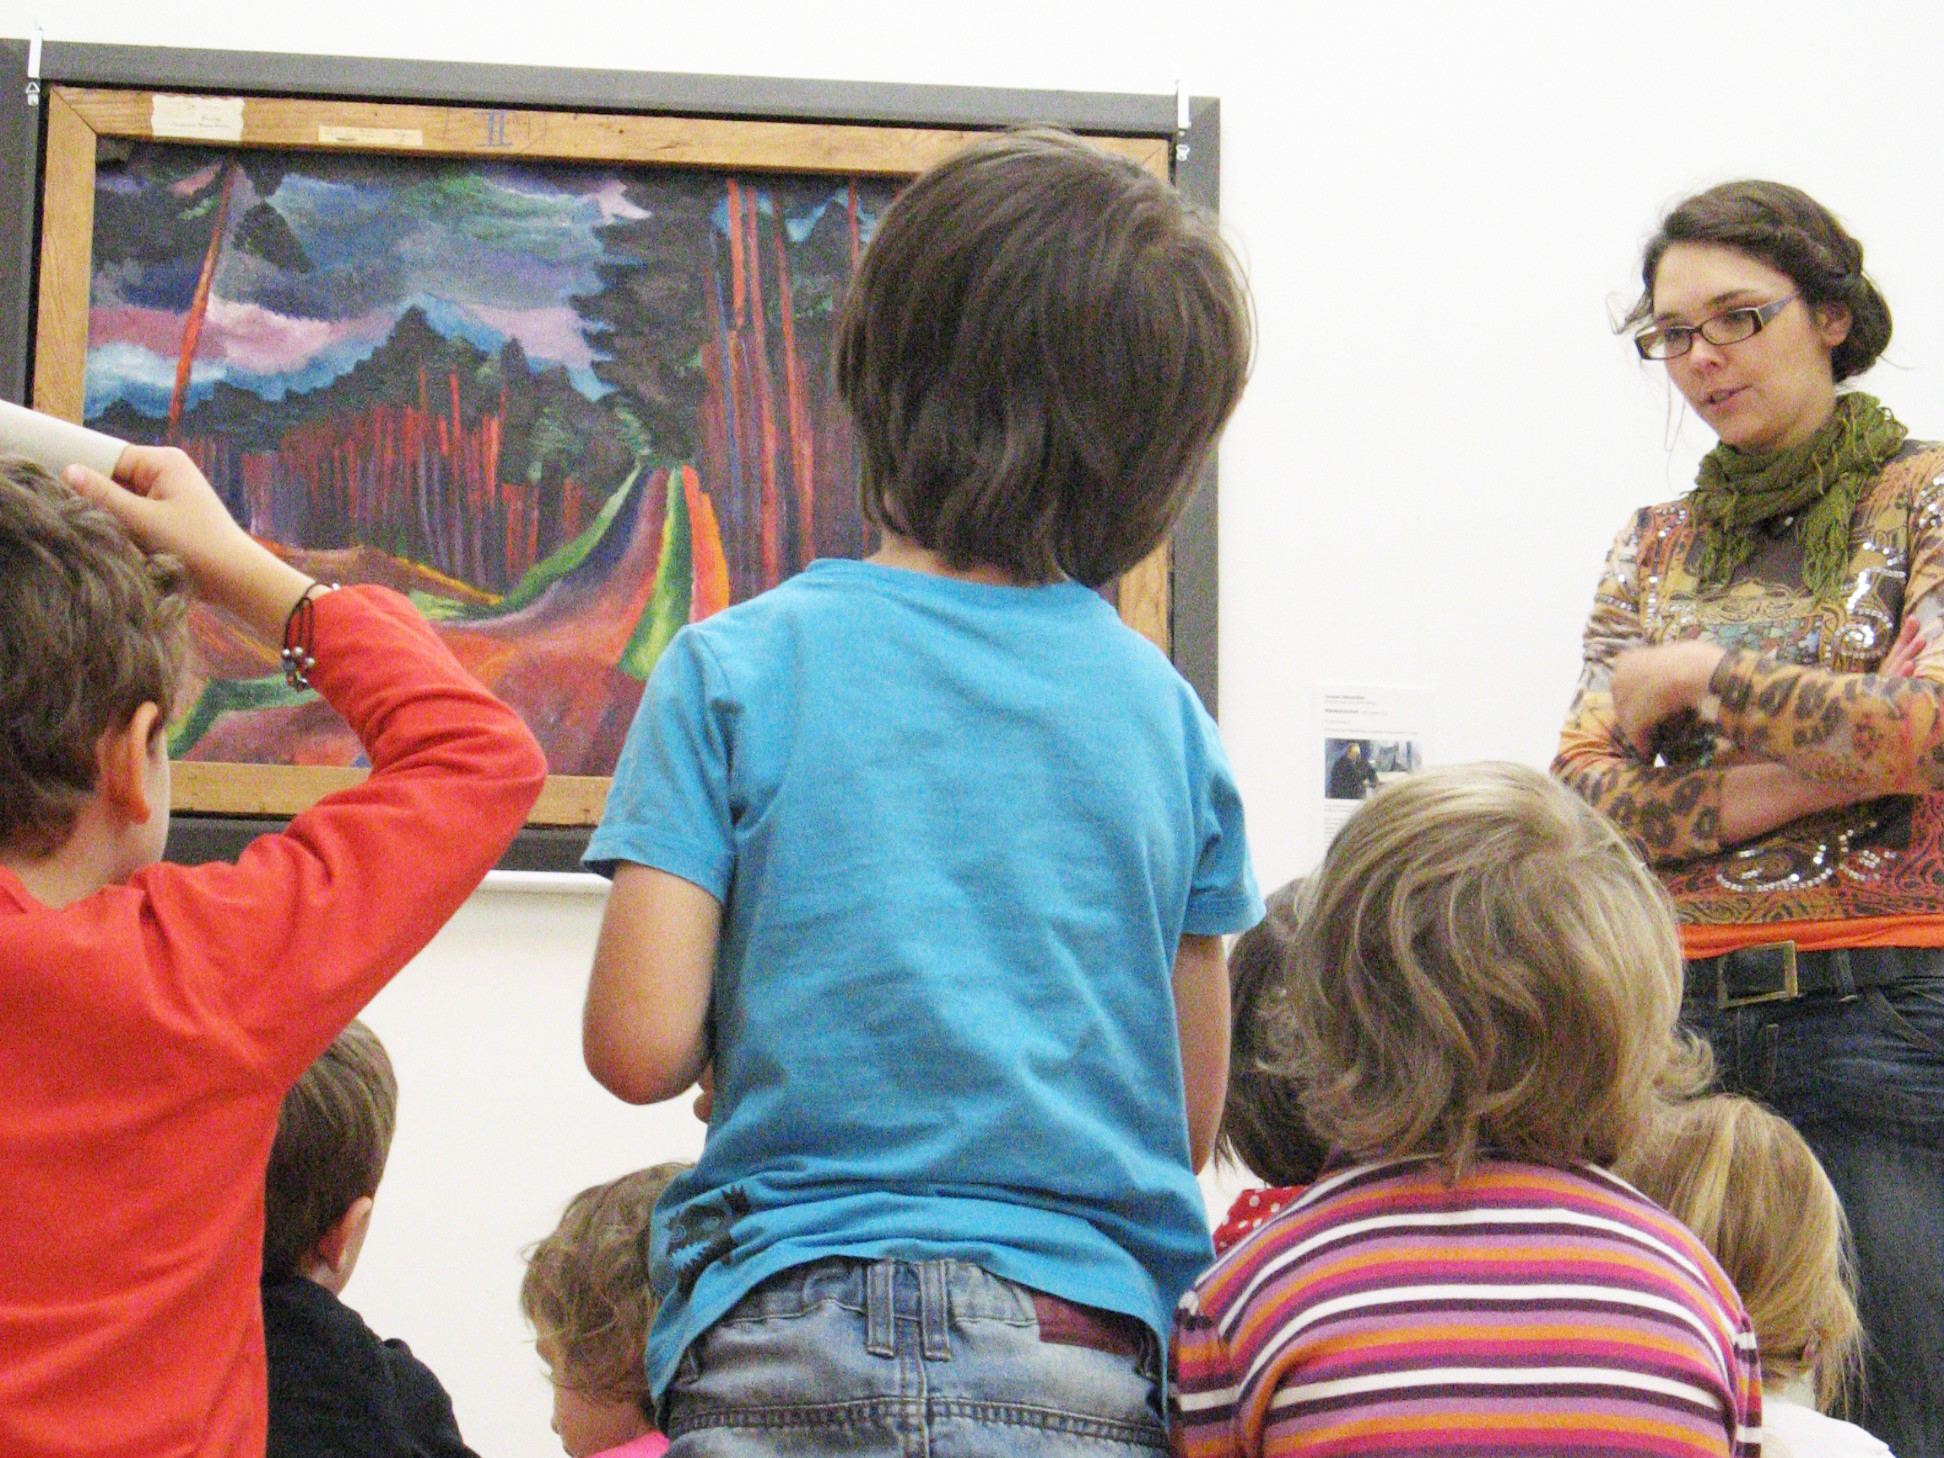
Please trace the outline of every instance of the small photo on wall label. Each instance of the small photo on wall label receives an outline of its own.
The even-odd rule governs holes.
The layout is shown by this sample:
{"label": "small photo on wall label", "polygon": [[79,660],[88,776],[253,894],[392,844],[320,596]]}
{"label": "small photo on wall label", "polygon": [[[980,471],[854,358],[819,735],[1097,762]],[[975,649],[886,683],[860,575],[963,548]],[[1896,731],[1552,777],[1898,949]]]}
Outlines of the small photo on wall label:
{"label": "small photo on wall label", "polygon": [[1326,838],[1334,834],[1361,803],[1387,784],[1423,769],[1431,706],[1431,690],[1413,686],[1324,685],[1322,689],[1322,827]]}

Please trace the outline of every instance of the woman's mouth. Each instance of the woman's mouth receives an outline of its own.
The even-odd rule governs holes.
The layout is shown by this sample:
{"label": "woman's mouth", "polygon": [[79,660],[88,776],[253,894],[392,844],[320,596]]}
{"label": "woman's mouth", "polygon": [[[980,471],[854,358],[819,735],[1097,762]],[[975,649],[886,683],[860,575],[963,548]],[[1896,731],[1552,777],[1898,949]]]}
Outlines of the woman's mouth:
{"label": "woman's mouth", "polygon": [[1707,392],[1703,402],[1709,409],[1719,409],[1743,392],[1746,387],[1727,387]]}

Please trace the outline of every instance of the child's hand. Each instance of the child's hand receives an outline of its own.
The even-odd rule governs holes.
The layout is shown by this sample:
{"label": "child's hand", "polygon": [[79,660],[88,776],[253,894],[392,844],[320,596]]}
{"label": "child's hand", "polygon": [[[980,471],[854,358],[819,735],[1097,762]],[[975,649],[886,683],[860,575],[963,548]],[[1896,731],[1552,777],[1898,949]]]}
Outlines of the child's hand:
{"label": "child's hand", "polygon": [[179,449],[130,445],[121,455],[115,482],[79,464],[68,467],[64,480],[79,494],[113,514],[145,552],[167,552],[181,559],[203,597],[238,615],[272,642],[279,641],[289,611],[313,580],[276,557],[236,524],[194,462]]}

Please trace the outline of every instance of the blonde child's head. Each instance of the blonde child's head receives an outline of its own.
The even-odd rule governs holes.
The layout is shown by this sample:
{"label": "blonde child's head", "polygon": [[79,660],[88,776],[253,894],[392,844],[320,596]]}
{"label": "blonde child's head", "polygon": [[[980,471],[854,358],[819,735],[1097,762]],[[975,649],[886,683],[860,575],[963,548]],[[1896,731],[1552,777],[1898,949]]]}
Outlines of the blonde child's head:
{"label": "blonde child's head", "polygon": [[1861,1329],[1853,1298],[1847,1226],[1839,1198],[1811,1149],[1789,1122],[1749,1099],[1719,1094],[1671,1107],[1621,1172],[1688,1226],[1710,1248],[1741,1295],[1757,1335],[1764,1379],[1785,1382],[1809,1373],[1824,1411],[1848,1396],[1861,1371]]}
{"label": "blonde child's head", "polygon": [[1678,1030],[1683,964],[1667,895],[1613,826],[1577,797],[1534,770],[1514,764],[1482,763],[1427,771],[1383,791],[1353,814],[1327,851],[1297,935],[1288,996],[1291,1060],[1305,1085],[1304,1111],[1315,1134],[1338,1153],[1359,1159],[1430,1155],[1456,1176],[1482,1154],[1554,1164],[1611,1164],[1644,1133],[1664,1093],[1695,1091],[1706,1081],[1708,1054]]}
{"label": "blonde child's head", "polygon": [[644,1344],[658,1305],[649,1282],[651,1217],[662,1192],[689,1165],[670,1161],[582,1191],[567,1206],[556,1229],[529,1249],[519,1299],[555,1388],[555,1428],[572,1458],[622,1444],[652,1427],[653,1406],[644,1371]]}

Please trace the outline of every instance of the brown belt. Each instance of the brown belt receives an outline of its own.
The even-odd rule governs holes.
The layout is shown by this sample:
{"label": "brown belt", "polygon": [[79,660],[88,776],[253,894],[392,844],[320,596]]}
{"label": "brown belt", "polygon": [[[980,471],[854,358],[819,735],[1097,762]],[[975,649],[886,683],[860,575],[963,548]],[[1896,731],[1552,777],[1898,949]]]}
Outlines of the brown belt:
{"label": "brown belt", "polygon": [[1138,1359],[1150,1334],[1146,1325],[1132,1316],[1076,1303],[1034,1289],[1030,1293],[1038,1320],[1041,1340],[1048,1343],[1081,1347]]}

